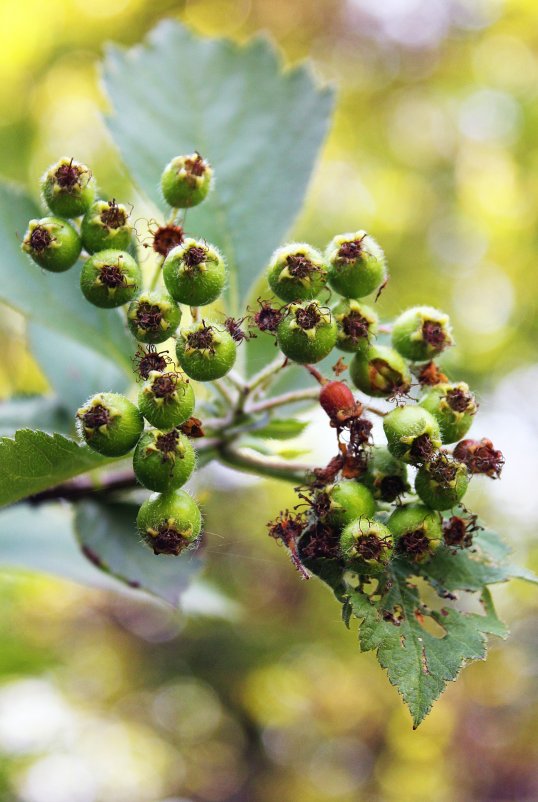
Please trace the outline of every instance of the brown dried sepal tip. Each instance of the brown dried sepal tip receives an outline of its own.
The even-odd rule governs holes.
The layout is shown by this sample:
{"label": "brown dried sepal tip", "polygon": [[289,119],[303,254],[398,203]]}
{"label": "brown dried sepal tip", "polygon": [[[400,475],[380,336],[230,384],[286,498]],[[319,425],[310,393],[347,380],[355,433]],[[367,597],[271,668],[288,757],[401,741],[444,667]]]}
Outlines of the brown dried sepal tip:
{"label": "brown dried sepal tip", "polygon": [[364,235],[358,239],[345,242],[341,245],[338,251],[338,259],[344,262],[352,262],[357,259],[361,252],[362,246],[362,242],[366,235]]}
{"label": "brown dried sepal tip", "polygon": [[481,528],[476,525],[476,520],[474,516],[467,520],[458,516],[453,516],[443,523],[443,534],[445,544],[449,547],[469,548],[472,544],[474,532]]}
{"label": "brown dried sepal tip", "polygon": [[284,316],[284,310],[274,307],[272,307],[269,301],[261,300],[258,297],[259,310],[251,315],[252,322],[260,331],[264,332],[275,333]]}
{"label": "brown dried sepal tip", "polygon": [[399,539],[398,544],[398,550],[407,557],[412,560],[419,560],[423,555],[427,553],[430,547],[430,542],[423,529],[420,528],[411,532],[408,532]]}
{"label": "brown dried sepal tip", "polygon": [[352,310],[342,318],[342,328],[345,335],[354,343],[356,343],[363,339],[367,338],[370,330],[370,322],[356,310]]}
{"label": "brown dried sepal tip", "polygon": [[316,521],[306,530],[301,539],[300,547],[299,551],[301,556],[308,559],[339,559],[341,555],[340,552],[340,536],[338,530],[320,521]]}
{"label": "brown dried sepal tip", "polygon": [[343,357],[340,356],[337,361],[332,367],[333,374],[338,377],[348,369],[348,365],[344,361]]}
{"label": "brown dried sepal tip", "polygon": [[108,204],[106,208],[101,212],[100,219],[103,224],[109,228],[114,229],[120,228],[126,224],[127,216],[124,210],[120,208],[113,198]]}
{"label": "brown dried sepal tip", "polygon": [[297,544],[299,539],[305,530],[306,522],[305,517],[303,513],[291,513],[288,509],[278,514],[277,518],[267,524],[269,536],[282,543],[288,550],[293,564],[304,580],[310,578],[310,574],[303,565],[299,556]]}
{"label": "brown dried sepal tip", "polygon": [[391,504],[394,501],[408,490],[408,486],[400,476],[393,475],[391,476],[386,476],[382,478],[379,484],[379,491],[381,500]]}
{"label": "brown dried sepal tip", "polygon": [[365,560],[373,560],[377,562],[382,560],[384,551],[388,548],[388,540],[385,538],[381,538],[375,534],[371,533],[363,536],[359,539],[355,547],[358,556]]}
{"label": "brown dried sepal tip", "polygon": [[186,252],[184,256],[183,261],[187,268],[193,269],[204,262],[207,254],[207,250],[202,246],[192,245]]}
{"label": "brown dried sepal tip", "polygon": [[193,176],[200,177],[205,173],[207,167],[206,163],[202,157],[198,152],[195,158],[186,160],[184,166],[186,172]]}
{"label": "brown dried sepal tip", "polygon": [[153,235],[153,240],[152,244],[153,250],[161,256],[166,257],[173,248],[182,244],[184,239],[184,230],[182,226],[169,224],[158,228]]}
{"label": "brown dried sepal tip", "polygon": [[54,175],[55,182],[65,191],[72,192],[77,186],[81,184],[81,177],[88,171],[80,165],[74,164],[74,160],[72,158],[68,164],[64,163],[59,166]]}
{"label": "brown dried sepal tip", "polygon": [[215,353],[214,327],[210,325],[207,325],[205,321],[202,320],[201,326],[192,332],[188,332],[186,338],[188,347],[192,349],[207,350],[211,353]]}
{"label": "brown dried sepal tip", "polygon": [[164,372],[168,364],[172,364],[173,360],[168,355],[168,351],[157,352],[155,345],[148,345],[148,347],[139,346],[133,358],[132,359],[135,373],[142,379],[147,379],[152,371],[160,372]]}
{"label": "brown dried sepal tip", "polygon": [[417,378],[421,386],[435,386],[435,385],[448,382],[447,376],[441,372],[435,362],[431,361],[421,368]]}
{"label": "brown dried sepal tip", "polygon": [[256,338],[256,334],[247,330],[246,333],[241,327],[244,322],[247,318],[245,317],[238,319],[231,317],[227,317],[224,322],[224,326],[234,341],[239,344],[244,341]]}
{"label": "brown dried sepal tip", "polygon": [[315,328],[321,320],[321,315],[317,304],[312,303],[304,308],[298,308],[295,312],[295,321],[299,327],[306,331]]}
{"label": "brown dried sepal tip", "polygon": [[167,523],[162,523],[155,536],[151,538],[150,542],[155,555],[162,554],[177,556],[189,545],[181,533],[172,526]]}
{"label": "brown dried sepal tip", "polygon": [[172,430],[158,436],[155,441],[155,446],[162,454],[162,460],[167,461],[171,459],[176,449],[179,440],[180,432],[176,429],[172,429]]}
{"label": "brown dried sepal tip", "polygon": [[465,391],[458,386],[447,391],[446,396],[447,403],[453,411],[463,413],[467,412],[472,408],[473,412],[476,412],[476,403],[473,394]]}
{"label": "brown dried sepal tip", "polygon": [[437,321],[425,320],[422,326],[422,337],[425,342],[435,348],[437,351],[442,350],[448,346],[451,341],[442,325]]}
{"label": "brown dried sepal tip", "polygon": [[501,451],[495,449],[492,442],[488,438],[483,438],[479,441],[470,439],[463,440],[454,448],[454,457],[465,464],[468,470],[472,474],[484,474],[492,478],[499,478],[501,474],[505,461],[504,457]]}
{"label": "brown dried sepal tip", "polygon": [[159,329],[163,316],[162,310],[159,305],[153,304],[144,301],[139,304],[134,320],[137,326],[141,329],[151,331]]}
{"label": "brown dried sepal tip", "polygon": [[434,481],[443,486],[448,486],[455,479],[457,472],[457,464],[446,455],[441,453],[428,463],[428,472]]}
{"label": "brown dried sepal tip", "polygon": [[110,289],[127,286],[126,277],[119,263],[114,265],[104,265],[100,268],[99,275],[99,281]]}
{"label": "brown dried sepal tip", "polygon": [[312,263],[307,257],[302,254],[292,254],[287,257],[286,262],[287,267],[290,274],[292,276],[299,279],[308,277],[312,273],[320,271],[320,267]]}
{"label": "brown dried sepal tip", "polygon": [[201,420],[193,416],[186,421],[178,427],[181,432],[186,436],[190,438],[201,438],[205,436],[205,433],[203,429],[203,425]]}
{"label": "brown dried sepal tip", "polygon": [[365,450],[361,448],[351,448],[341,443],[340,446],[343,451],[343,455],[344,459],[342,469],[342,477],[346,479],[356,479],[363,475],[367,469],[368,459]]}
{"label": "brown dried sepal tip", "polygon": [[434,454],[435,452],[435,448],[428,434],[424,433],[414,439],[410,451],[411,458],[420,463],[429,462]]}
{"label": "brown dried sepal tip", "polygon": [[151,386],[153,394],[156,398],[170,398],[176,391],[179,378],[179,375],[173,372],[169,372],[155,378]]}
{"label": "brown dried sepal tip", "polygon": [[343,469],[344,465],[345,459],[343,454],[338,454],[330,460],[326,467],[320,468],[314,468],[312,471],[313,478],[309,485],[313,488],[319,488],[334,482],[339,472]]}
{"label": "brown dried sepal tip", "polygon": [[110,413],[108,409],[98,403],[80,417],[85,428],[90,430],[97,429],[108,424],[110,421]]}
{"label": "brown dried sepal tip", "polygon": [[38,224],[33,230],[30,237],[30,248],[37,253],[41,253],[49,247],[54,238],[46,228]]}

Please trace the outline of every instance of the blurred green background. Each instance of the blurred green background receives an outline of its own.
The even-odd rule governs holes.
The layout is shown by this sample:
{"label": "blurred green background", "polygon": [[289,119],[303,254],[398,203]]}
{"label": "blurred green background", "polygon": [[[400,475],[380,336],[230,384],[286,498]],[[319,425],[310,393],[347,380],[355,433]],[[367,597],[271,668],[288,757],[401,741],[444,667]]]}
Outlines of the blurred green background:
{"label": "blurred green background", "polygon": [[[535,590],[518,584],[495,590],[495,598],[513,633],[507,644],[494,643],[487,663],[469,667],[415,734],[400,700],[371,655],[359,655],[354,635],[343,630],[337,605],[317,582],[301,583],[283,552],[265,537],[262,523],[291,499],[288,489],[276,483],[241,482],[230,472],[206,476],[204,496],[209,534],[207,577],[231,600],[210,614],[206,599],[190,599],[191,615],[177,615],[154,603],[92,592],[58,581],[11,572],[0,573],[0,799],[9,802],[244,802],[535,802],[538,798],[538,602]],[[490,436],[508,458],[502,482],[475,482],[473,505],[512,542],[520,559],[532,565],[538,510],[538,437],[536,341],[538,133],[538,6],[531,0],[278,0],[188,0],[4,0],[0,5],[0,174],[33,186],[47,164],[65,153],[90,163],[110,194],[123,198],[128,186],[100,117],[107,104],[99,88],[97,64],[104,41],[137,42],[159,18],[175,16],[203,33],[244,40],[259,29],[269,32],[290,64],[310,55],[321,79],[335,81],[340,90],[336,119],[295,234],[321,246],[336,232],[366,227],[386,249],[392,277],[381,303],[387,316],[416,301],[440,305],[452,314],[459,346],[450,366],[452,374],[468,380],[480,394],[482,408],[473,433]],[[26,353],[22,322],[4,310],[1,314],[0,396],[42,390],[45,382]]]}

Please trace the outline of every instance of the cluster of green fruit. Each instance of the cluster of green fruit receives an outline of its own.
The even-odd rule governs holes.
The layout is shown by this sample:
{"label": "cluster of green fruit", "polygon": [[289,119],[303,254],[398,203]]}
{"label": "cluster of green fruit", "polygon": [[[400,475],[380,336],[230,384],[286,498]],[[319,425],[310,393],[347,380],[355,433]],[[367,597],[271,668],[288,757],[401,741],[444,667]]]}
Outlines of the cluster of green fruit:
{"label": "cluster of green fruit", "polygon": [[[120,458],[134,449],[133,468],[139,483],[157,493],[142,505],[138,518],[139,532],[156,553],[177,554],[199,537],[202,516],[194,500],[181,489],[195,468],[195,452],[187,436],[193,428],[185,425],[195,409],[195,396],[188,377],[201,381],[218,379],[232,367],[236,353],[235,341],[228,331],[197,321],[177,333],[177,358],[184,372],[167,366],[171,361],[155,350],[155,344],[163,342],[176,333],[182,316],[179,303],[199,308],[217,300],[225,285],[226,269],[222,255],[210,245],[184,236],[181,227],[173,223],[178,210],[198,205],[210,191],[212,167],[197,154],[173,158],[162,173],[162,191],[167,202],[173,207],[172,222],[154,235],[154,248],[161,257],[164,281],[168,292],[142,292],[142,272],[138,263],[128,211],[125,205],[96,198],[96,181],[87,166],[67,157],[50,167],[42,179],[42,196],[53,216],[30,221],[22,247],[40,267],[53,272],[64,272],[75,264],[83,250],[87,255],[81,269],[80,286],[87,301],[106,310],[127,304],[127,323],[136,340],[149,346],[138,361],[138,371],[145,380],[136,405],[123,395],[104,392],[91,397],[77,412],[79,430],[86,443],[99,454]],[[144,431],[144,419],[153,428]]]}

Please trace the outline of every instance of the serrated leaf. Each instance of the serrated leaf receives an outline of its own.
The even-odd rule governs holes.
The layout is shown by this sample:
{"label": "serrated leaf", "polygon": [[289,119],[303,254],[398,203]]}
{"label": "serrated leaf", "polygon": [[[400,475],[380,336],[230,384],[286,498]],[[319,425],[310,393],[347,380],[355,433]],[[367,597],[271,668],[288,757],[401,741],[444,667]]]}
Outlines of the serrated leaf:
{"label": "serrated leaf", "polygon": [[301,206],[314,161],[326,134],[333,101],[332,91],[318,88],[305,65],[283,72],[281,62],[270,43],[261,37],[241,46],[227,40],[201,38],[177,22],[167,21],[157,25],[144,44],[126,52],[111,46],[104,64],[104,82],[114,110],[107,122],[115,141],[136,182],[157,206],[164,208],[158,185],[164,165],[175,155],[199,150],[215,167],[216,183],[208,200],[188,213],[188,233],[208,239],[223,250],[232,269],[229,284],[231,311],[237,313],[239,298],[245,298],[255,279],[290,228]]}
{"label": "serrated leaf", "polygon": [[131,371],[130,358],[132,347],[123,322],[116,310],[101,310],[89,304],[81,293],[77,266],[62,274],[54,274],[40,269],[19,247],[30,218],[44,216],[36,204],[19,188],[4,183],[0,183],[0,295],[0,301],[22,313],[26,317],[48,329],[56,331],[78,342],[98,353],[107,360],[116,362],[130,375]]}
{"label": "serrated leaf", "polygon": [[[391,573],[392,585],[376,602],[358,590],[350,590],[349,599],[355,616],[360,619],[359,632],[359,643],[362,651],[375,650],[380,665],[387,671],[389,681],[396,686],[410,710],[415,728],[420,724],[444,689],[447,682],[454,680],[467,661],[485,659],[488,633],[503,637],[507,634],[504,626],[497,618],[489,592],[484,588],[481,598],[485,611],[484,615],[464,613],[454,609],[445,609],[440,612],[426,609],[421,602],[418,590],[405,564],[394,561]],[[438,638],[421,625],[427,616],[440,626],[444,634]]]}
{"label": "serrated leaf", "polygon": [[5,506],[59,484],[66,480],[95,468],[105,465],[113,460],[102,456],[75,441],[58,434],[50,435],[44,432],[24,429],[17,432],[13,438],[0,437],[0,506]]}
{"label": "serrated leaf", "polygon": [[294,419],[282,419],[274,418],[261,428],[251,431],[250,436],[259,438],[283,440],[292,439],[300,435],[307,427],[310,423]]}
{"label": "serrated leaf", "polygon": [[179,606],[180,597],[194,577],[201,570],[202,560],[194,553],[189,551],[176,558],[164,555],[155,555],[143,545],[136,531],[135,521],[139,507],[133,504],[105,503],[88,502],[77,505],[75,528],[80,543],[86,554],[104,571],[111,574],[131,587],[139,588],[159,597],[175,607]]}

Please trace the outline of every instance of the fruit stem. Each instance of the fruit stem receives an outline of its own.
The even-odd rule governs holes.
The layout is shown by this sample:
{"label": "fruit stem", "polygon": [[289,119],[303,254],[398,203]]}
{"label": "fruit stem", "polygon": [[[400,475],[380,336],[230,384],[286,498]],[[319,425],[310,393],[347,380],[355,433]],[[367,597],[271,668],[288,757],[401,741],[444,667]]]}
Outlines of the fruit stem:
{"label": "fruit stem", "polygon": [[249,414],[255,414],[278,407],[307,400],[319,400],[319,389],[315,387],[290,392],[254,403],[247,407],[246,412]]}
{"label": "fruit stem", "polygon": [[280,479],[297,484],[303,482],[307,473],[312,470],[311,466],[292,464],[285,461],[275,460],[270,460],[266,457],[261,458],[238,450],[227,444],[220,447],[219,451],[219,455],[222,462],[243,472]]}
{"label": "fruit stem", "polygon": [[322,386],[328,383],[328,381],[321,373],[316,367],[310,364],[305,364],[304,367],[316,380]]}

